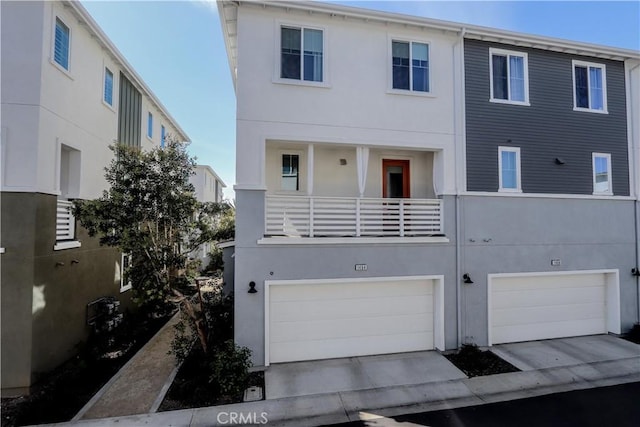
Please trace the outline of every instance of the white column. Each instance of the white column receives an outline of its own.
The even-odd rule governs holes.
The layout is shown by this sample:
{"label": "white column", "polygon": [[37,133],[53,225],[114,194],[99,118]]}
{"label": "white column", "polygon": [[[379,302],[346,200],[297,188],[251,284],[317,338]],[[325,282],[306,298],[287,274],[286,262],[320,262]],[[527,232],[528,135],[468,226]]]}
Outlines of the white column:
{"label": "white column", "polygon": [[364,195],[366,184],[368,163],[369,157],[369,148],[360,146],[356,148],[357,152],[357,157],[356,155],[357,163],[358,185],[360,196],[361,197],[365,196]]}
{"label": "white column", "polygon": [[314,166],[314,145],[309,143],[307,153],[307,195],[312,197],[313,192],[313,188]]}

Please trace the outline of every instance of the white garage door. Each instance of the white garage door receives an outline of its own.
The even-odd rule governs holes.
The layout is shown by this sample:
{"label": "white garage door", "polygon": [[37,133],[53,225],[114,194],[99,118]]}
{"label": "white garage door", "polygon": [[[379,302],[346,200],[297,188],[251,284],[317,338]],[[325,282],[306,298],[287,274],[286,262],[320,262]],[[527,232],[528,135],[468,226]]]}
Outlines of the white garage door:
{"label": "white garage door", "polygon": [[490,344],[494,344],[585,335],[607,333],[606,290],[606,274],[567,274],[565,275],[550,275],[490,278],[490,307],[489,312]]}
{"label": "white garage door", "polygon": [[426,350],[434,349],[434,280],[401,280],[356,282],[347,280],[322,283],[317,282],[289,284],[270,284],[267,320],[269,329],[267,354],[271,363]]}

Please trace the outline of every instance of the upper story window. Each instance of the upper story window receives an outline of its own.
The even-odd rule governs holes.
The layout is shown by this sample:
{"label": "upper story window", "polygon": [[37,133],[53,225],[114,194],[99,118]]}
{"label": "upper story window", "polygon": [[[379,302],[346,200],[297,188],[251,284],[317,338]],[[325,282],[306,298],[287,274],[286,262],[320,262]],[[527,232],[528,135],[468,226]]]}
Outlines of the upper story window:
{"label": "upper story window", "polygon": [[69,68],[70,32],[70,30],[68,26],[64,24],[60,18],[56,18],[55,27],[54,54],[54,61],[66,70],[70,69]]}
{"label": "upper story window", "polygon": [[528,57],[526,53],[490,48],[490,71],[491,101],[528,105],[529,101],[528,78]]}
{"label": "upper story window", "polygon": [[109,69],[105,67],[104,82],[104,91],[103,98],[104,102],[108,104],[109,106],[113,106],[113,73]]}
{"label": "upper story window", "polygon": [[504,192],[521,192],[520,165],[520,147],[499,147],[498,151],[499,175],[499,191]]}
{"label": "upper story window", "polygon": [[165,143],[166,131],[164,125],[162,125],[161,128],[161,139],[160,144],[161,148],[163,148],[165,147]]}
{"label": "upper story window", "polygon": [[592,153],[593,171],[593,193],[598,194],[613,195],[612,187],[611,164],[611,155],[607,153]]}
{"label": "upper story window", "polygon": [[574,109],[607,113],[606,87],[606,74],[605,65],[578,61],[572,61],[574,82]]}
{"label": "upper story window", "polygon": [[392,40],[392,89],[408,90],[422,92],[430,92],[429,63],[429,45],[424,43],[401,41]]}
{"label": "upper story window", "polygon": [[299,191],[299,155],[295,154],[282,154],[282,175],[281,186],[282,190],[293,191]]}
{"label": "upper story window", "polygon": [[281,60],[280,77],[284,79],[291,79],[308,81],[313,82],[323,82],[323,31],[318,29],[287,27],[289,26],[281,26]]}
{"label": "upper story window", "polygon": [[153,116],[151,112],[148,112],[147,131],[147,136],[150,138],[152,138],[153,134]]}

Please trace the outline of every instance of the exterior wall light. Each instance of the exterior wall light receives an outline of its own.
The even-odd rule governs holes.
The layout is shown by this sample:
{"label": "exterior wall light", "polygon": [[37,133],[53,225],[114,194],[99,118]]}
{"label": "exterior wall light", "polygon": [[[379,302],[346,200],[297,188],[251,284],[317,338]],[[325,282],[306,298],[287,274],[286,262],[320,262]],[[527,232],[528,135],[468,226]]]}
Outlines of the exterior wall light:
{"label": "exterior wall light", "polygon": [[471,279],[469,274],[468,273],[464,273],[463,276],[463,283],[468,284],[472,284],[474,283]]}
{"label": "exterior wall light", "polygon": [[253,293],[257,293],[257,290],[255,288],[256,285],[255,282],[251,281],[249,284],[249,288],[248,293],[253,294]]}

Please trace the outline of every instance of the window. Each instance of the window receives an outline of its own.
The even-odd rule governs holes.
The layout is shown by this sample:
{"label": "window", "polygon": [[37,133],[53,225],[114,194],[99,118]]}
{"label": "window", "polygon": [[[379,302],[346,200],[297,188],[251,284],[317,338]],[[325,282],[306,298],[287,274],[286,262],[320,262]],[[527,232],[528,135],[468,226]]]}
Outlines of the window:
{"label": "window", "polygon": [[512,192],[521,192],[520,171],[520,147],[499,147],[498,152],[499,174],[499,191]]}
{"label": "window", "polygon": [[392,89],[410,90],[421,92],[430,92],[429,71],[429,45],[424,43],[397,41],[392,41]]}
{"label": "window", "polygon": [[148,115],[147,132],[147,136],[150,138],[152,138],[153,134],[153,116],[151,112],[149,112]]}
{"label": "window", "polygon": [[588,110],[602,112],[606,112],[606,79],[605,66],[600,64],[595,64],[578,61],[573,61],[574,93],[574,108],[580,110]]}
{"label": "window", "polygon": [[282,159],[282,178],[281,187],[283,190],[294,191],[299,191],[299,155],[293,154],[283,154]]}
{"label": "window", "polygon": [[104,102],[108,104],[109,106],[113,106],[113,73],[109,69],[105,67],[104,84],[104,93],[103,98]]}
{"label": "window", "polygon": [[524,104],[528,104],[528,57],[526,53],[514,52],[490,48],[490,76],[491,96],[490,100],[494,102],[503,102]]}
{"label": "window", "polygon": [[120,292],[124,292],[132,288],[132,283],[129,277],[128,271],[131,265],[131,254],[122,254],[121,258],[120,281]]}
{"label": "window", "polygon": [[593,194],[605,194],[612,195],[611,159],[611,155],[604,153],[593,153],[592,157],[593,167]]}
{"label": "window", "polygon": [[70,29],[58,18],[56,18],[55,29],[54,52],[54,61],[66,70],[69,70],[69,58],[70,36]]}
{"label": "window", "polygon": [[161,138],[160,145],[161,143],[161,148],[164,148],[165,146],[165,139],[166,133],[164,125],[162,125],[161,128]]}
{"label": "window", "polygon": [[284,79],[292,79],[316,82],[323,82],[323,31],[318,29],[283,27],[281,28],[281,62],[280,77]]}

